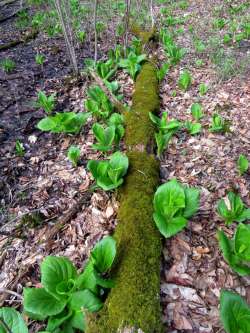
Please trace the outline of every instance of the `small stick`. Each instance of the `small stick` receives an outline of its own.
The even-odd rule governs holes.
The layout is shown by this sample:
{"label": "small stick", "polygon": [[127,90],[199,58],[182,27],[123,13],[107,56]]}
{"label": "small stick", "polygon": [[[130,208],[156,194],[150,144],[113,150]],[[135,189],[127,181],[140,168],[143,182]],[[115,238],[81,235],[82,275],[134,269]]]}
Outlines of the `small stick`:
{"label": "small stick", "polygon": [[18,293],[5,288],[0,288],[0,293],[5,293],[15,296],[21,300],[23,300],[23,297],[19,294]]}
{"label": "small stick", "polygon": [[118,110],[121,114],[122,113],[127,111],[127,108],[111,93],[102,80],[93,70],[90,70],[90,74],[92,77],[96,82],[109,98],[110,100]]}

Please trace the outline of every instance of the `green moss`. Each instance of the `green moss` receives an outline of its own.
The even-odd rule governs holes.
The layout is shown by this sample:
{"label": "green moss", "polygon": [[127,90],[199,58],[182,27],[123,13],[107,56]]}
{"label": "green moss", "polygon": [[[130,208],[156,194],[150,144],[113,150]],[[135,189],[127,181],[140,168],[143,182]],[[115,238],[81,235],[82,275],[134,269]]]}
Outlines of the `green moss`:
{"label": "green moss", "polygon": [[133,23],[130,28],[130,29],[132,33],[133,34],[142,41],[142,44],[147,44],[150,40],[154,39],[156,33],[156,29],[154,28],[148,31],[143,30],[142,28],[135,23]]}
{"label": "green moss", "polygon": [[133,104],[131,110],[125,114],[125,121],[126,129],[125,142],[127,147],[130,166],[124,186],[120,189],[120,207],[118,213],[118,224],[114,236],[117,242],[117,258],[115,266],[111,274],[115,281],[115,287],[111,289],[103,309],[99,312],[88,316],[87,333],[118,333],[119,329],[130,328],[140,329],[145,333],[161,333],[162,331],[159,291],[160,291],[160,273],[161,237],[153,221],[153,196],[159,181],[159,163],[147,152],[152,150],[154,129],[149,117],[149,112],[157,113],[159,106],[158,81],[156,75],[156,69],[153,63],[147,62],[142,66],[141,71],[136,80],[135,89],[132,100]]}
{"label": "green moss", "polygon": [[149,112],[157,112],[159,108],[159,103],[158,80],[156,74],[156,68],[153,63],[148,62],[143,65],[140,73],[137,78],[135,86],[135,91],[132,98],[132,109],[125,114],[125,120],[126,128],[125,141],[126,145],[130,148],[134,146],[142,145],[147,146],[152,144],[152,140],[154,133],[154,128],[152,123],[149,118]]}
{"label": "green moss", "polygon": [[112,275],[115,280],[116,284],[109,295],[103,310],[96,315],[92,317],[88,325],[87,333],[111,333],[116,332],[121,327],[134,327],[141,330],[145,333],[162,332],[160,318],[161,312],[159,299],[160,273],[161,240],[152,218],[153,211],[152,202],[154,193],[159,180],[158,171],[159,167],[158,163],[153,156],[143,152],[130,152],[128,155],[130,163],[130,169],[125,184],[120,193],[120,198],[121,204],[118,215],[118,219],[119,223],[114,236],[117,242],[118,250],[117,263]]}

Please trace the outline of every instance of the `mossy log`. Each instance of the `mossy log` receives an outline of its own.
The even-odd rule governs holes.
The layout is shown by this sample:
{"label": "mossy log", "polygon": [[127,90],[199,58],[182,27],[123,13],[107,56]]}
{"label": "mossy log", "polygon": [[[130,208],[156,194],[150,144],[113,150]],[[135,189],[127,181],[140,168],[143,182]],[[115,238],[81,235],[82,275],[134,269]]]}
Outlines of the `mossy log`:
{"label": "mossy log", "polygon": [[112,275],[115,281],[115,286],[110,292],[103,308],[99,313],[88,315],[87,333],[158,333],[162,332],[160,301],[159,293],[160,289],[160,274],[161,238],[152,218],[153,210],[152,203],[154,193],[159,181],[159,164],[152,153],[152,146],[154,129],[149,118],[149,112],[157,113],[159,106],[158,82],[156,74],[156,68],[152,62],[146,62],[143,66],[136,82],[131,111],[125,113],[126,134],[125,139],[130,164],[129,171],[124,184],[119,193],[120,205],[118,213],[118,224],[114,236],[117,242],[117,260]]}

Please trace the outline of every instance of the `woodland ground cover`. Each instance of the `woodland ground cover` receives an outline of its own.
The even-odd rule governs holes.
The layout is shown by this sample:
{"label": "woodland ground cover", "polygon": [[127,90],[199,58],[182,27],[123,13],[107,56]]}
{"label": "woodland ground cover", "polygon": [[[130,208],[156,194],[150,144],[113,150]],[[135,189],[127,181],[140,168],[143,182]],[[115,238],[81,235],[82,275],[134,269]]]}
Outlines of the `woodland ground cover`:
{"label": "woodland ground cover", "polygon": [[[23,289],[42,286],[54,296],[91,291],[88,295],[89,304],[79,302],[78,294],[66,301],[64,295],[59,301],[70,310],[63,318],[72,318],[72,310],[76,317],[81,306],[92,312],[100,309],[103,295],[100,290],[109,290],[113,285],[100,275],[107,270],[97,267],[98,286],[75,287],[75,268],[71,267],[72,273],[66,286],[58,285],[53,290],[41,280],[40,266],[47,255],[68,257],[78,269],[82,270],[94,247],[104,236],[112,234],[118,222],[116,216],[119,204],[119,195],[104,191],[117,188],[125,181],[129,162],[125,155],[115,151],[124,151],[124,118],[114,111],[114,105],[90,75],[86,75],[86,67],[95,71],[116,98],[130,108],[134,82],[143,65],[148,50],[140,51],[140,41],[129,34],[127,56],[123,54],[122,46],[126,32],[126,2],[103,1],[99,4],[96,23],[97,45],[93,28],[93,4],[83,1],[71,1],[72,24],[76,40],[75,52],[83,75],[77,78],[72,76],[61,28],[55,9],[38,1],[23,3],[24,9],[19,11],[20,1],[7,3],[0,1],[2,19],[17,11],[16,15],[6,20],[0,19],[1,39],[0,52],[1,63],[0,90],[1,189],[0,272],[1,305],[19,309]],[[156,153],[160,162],[160,176],[162,185],[155,194],[154,207],[154,221],[165,238],[161,268],[161,291],[162,321],[169,332],[223,332],[222,324],[227,332],[249,332],[249,328],[241,318],[230,322],[232,304],[240,304],[242,317],[249,318],[249,309],[244,302],[250,304],[248,226],[250,201],[249,192],[250,119],[249,42],[249,4],[245,1],[156,1],[151,9],[146,2],[134,1],[132,5],[131,16],[138,24],[151,25],[152,13],[159,36],[159,46],[155,53],[158,60],[158,78],[160,82],[160,115],[149,115],[155,130]],[[10,48],[1,50],[1,46],[28,34],[33,28],[39,31],[35,38]],[[46,327],[38,321],[29,321],[29,332],[37,332]],[[24,305],[27,311],[33,308],[26,299]],[[157,194],[163,193],[164,200],[158,203]],[[222,289],[234,291],[238,294],[222,293]],[[54,331],[54,322],[50,320],[49,331]],[[93,62],[96,52],[99,62],[96,67]],[[49,315],[56,315],[64,309],[60,308]],[[220,293],[222,319],[219,318]],[[93,188],[94,178],[99,189]],[[107,271],[113,262],[112,254]]]}

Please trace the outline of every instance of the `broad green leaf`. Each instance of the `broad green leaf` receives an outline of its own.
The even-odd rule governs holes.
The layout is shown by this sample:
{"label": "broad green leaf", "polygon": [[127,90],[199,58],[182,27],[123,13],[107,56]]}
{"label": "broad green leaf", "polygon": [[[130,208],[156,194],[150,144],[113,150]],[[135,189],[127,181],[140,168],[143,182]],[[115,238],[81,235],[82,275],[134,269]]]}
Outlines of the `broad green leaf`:
{"label": "broad green leaf", "polygon": [[99,272],[103,273],[110,269],[112,265],[116,255],[116,243],[114,239],[110,236],[107,236],[97,243],[91,253],[91,257],[92,257],[94,262],[94,266],[98,269]]}
{"label": "broad green leaf", "polygon": [[42,131],[50,131],[54,129],[56,125],[56,123],[53,118],[49,117],[46,117],[44,118],[38,122],[37,127],[39,129]]}
{"label": "broad green leaf", "polygon": [[193,123],[189,121],[186,121],[185,124],[185,126],[188,131],[190,135],[195,135],[200,133],[202,129],[202,127],[200,123]]}
{"label": "broad green leaf", "polygon": [[36,314],[45,318],[48,316],[51,316],[59,314],[64,308],[66,304],[66,302],[61,300],[56,299],[53,295],[49,294],[44,288],[25,288],[24,291],[24,307],[25,311]]}
{"label": "broad green leaf", "polygon": [[225,223],[229,225],[230,224],[234,221],[241,222],[248,218],[247,217],[248,213],[244,210],[248,211],[245,208],[240,196],[232,192],[228,192],[227,199],[221,199],[218,204],[217,209],[218,212],[220,216],[224,219],[225,219]]}
{"label": "broad green leaf", "polygon": [[181,73],[178,83],[179,87],[183,90],[186,91],[188,89],[192,82],[192,79],[190,73],[187,71],[183,71],[185,72]]}
{"label": "broad green leaf", "polygon": [[76,167],[78,162],[80,158],[80,153],[81,153],[79,148],[76,146],[71,145],[69,149],[67,155],[68,159],[71,161],[72,165]]}
{"label": "broad green leaf", "polygon": [[150,112],[149,111],[149,116],[152,122],[159,128],[161,124],[161,118],[157,117],[157,116]]}
{"label": "broad green leaf", "polygon": [[154,208],[156,212],[161,214],[163,216],[168,220],[172,219],[179,210],[185,208],[185,194],[184,190],[180,184],[178,183],[176,179],[174,179],[160,186],[157,190],[154,197]]}
{"label": "broad green leaf", "polygon": [[67,320],[72,316],[73,312],[71,309],[67,310],[65,309],[64,311],[60,313],[56,316],[51,316],[49,317],[46,329],[51,332],[54,332],[55,329],[59,327]]}
{"label": "broad green leaf", "polygon": [[241,223],[240,223],[237,228],[235,236],[235,251],[238,256],[242,259],[248,261],[250,261],[250,225],[245,225]]}
{"label": "broad green leaf", "polygon": [[72,286],[72,282],[77,278],[77,273],[76,269],[68,258],[65,257],[47,256],[43,261],[41,265],[41,281],[44,288],[50,293],[60,298],[64,295],[60,294],[62,293],[58,294],[57,288],[62,282],[65,283],[65,293],[67,293],[67,289],[71,290]]}
{"label": "broad green leaf", "polygon": [[186,226],[187,222],[187,220],[183,217],[179,217],[167,219],[163,216],[157,213],[154,213],[153,216],[155,222],[160,232],[165,238],[169,238],[173,236],[180,231]]}
{"label": "broad green leaf", "polygon": [[250,308],[243,298],[239,295],[230,291],[222,290],[220,298],[220,317],[224,327],[227,333],[250,333]]}
{"label": "broad green leaf", "polygon": [[238,159],[237,164],[239,171],[240,175],[242,175],[248,170],[249,166],[249,162],[247,158],[245,158],[247,157],[241,154]]}
{"label": "broad green leaf", "polygon": [[126,174],[128,169],[129,163],[128,159],[126,155],[118,151],[111,155],[109,165],[108,173],[110,178],[114,183],[115,185],[118,181],[118,180]]}
{"label": "broad green leaf", "polygon": [[84,332],[86,329],[86,321],[85,317],[86,317],[84,312],[82,311],[75,311],[75,312],[71,319],[71,323],[72,327]]}
{"label": "broad green leaf", "polygon": [[155,138],[157,146],[157,156],[160,157],[160,156],[164,150],[165,149],[167,148],[168,144],[171,139],[173,135],[173,132],[170,131],[165,134],[161,131],[159,133],[155,133]]}
{"label": "broad green leaf", "polygon": [[121,114],[117,113],[113,113],[109,119],[108,122],[109,125],[113,125],[115,126],[122,125],[124,122],[124,116]]}
{"label": "broad green leaf", "polygon": [[90,312],[94,312],[98,311],[102,308],[103,304],[99,298],[93,293],[90,290],[86,289],[84,290],[75,292],[72,295],[69,302],[69,307],[74,310],[80,310],[82,307]]}
{"label": "broad green leaf", "polygon": [[183,212],[183,216],[188,219],[189,218],[190,218],[196,213],[199,208],[200,192],[198,189],[187,187],[184,188],[185,194],[185,207]]}
{"label": "broad green leaf", "polygon": [[221,250],[223,254],[223,256],[226,261],[235,272],[242,276],[250,275],[250,267],[244,264],[244,263],[240,258],[235,251],[235,241],[231,240],[229,240],[223,231],[218,231],[217,236],[218,234],[219,245]]}
{"label": "broad green leaf", "polygon": [[112,149],[112,145],[114,141],[115,137],[115,126],[112,126],[114,125],[105,128],[101,125],[97,123],[95,123],[92,128],[94,134],[99,143],[93,145],[93,148],[96,149],[103,151],[107,151]]}
{"label": "broad green leaf", "polygon": [[236,221],[239,222],[243,222],[247,220],[250,220],[250,210],[248,207],[247,209],[245,208],[239,216],[239,217],[236,218]]}
{"label": "broad green leaf", "polygon": [[192,103],[191,110],[192,115],[196,121],[199,121],[203,116],[202,112],[202,108],[201,104],[197,103],[194,103],[193,105]]}
{"label": "broad green leaf", "polygon": [[96,179],[98,178],[98,168],[99,162],[94,160],[90,160],[87,164],[87,168],[92,174],[95,180]]}
{"label": "broad green leaf", "polygon": [[228,263],[231,262],[231,259],[233,247],[232,241],[228,239],[224,232],[221,230],[220,229],[217,233],[220,248],[223,253],[224,258]]}
{"label": "broad green leaf", "polygon": [[6,330],[6,326],[3,326],[2,321],[7,326],[11,333],[28,333],[28,329],[26,324],[24,320],[19,312],[12,308],[5,307],[1,307],[3,308],[0,308],[0,319],[1,317],[0,326],[0,333],[10,333]]}
{"label": "broad green leaf", "polygon": [[77,281],[76,279],[76,284],[79,290],[80,289],[88,289],[94,293],[97,294],[98,292],[97,283],[94,268],[92,260],[91,260],[86,263],[86,264],[83,272],[79,275]]}

